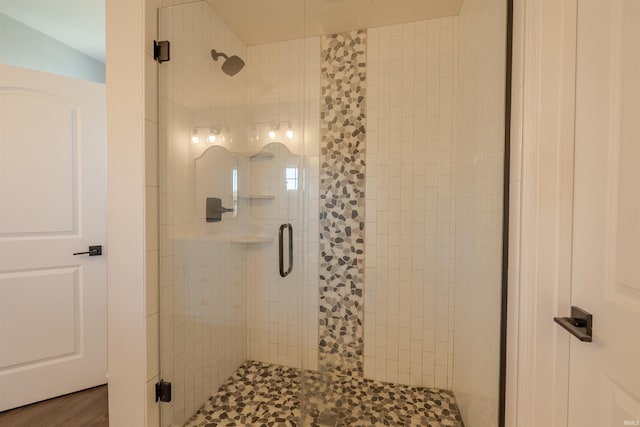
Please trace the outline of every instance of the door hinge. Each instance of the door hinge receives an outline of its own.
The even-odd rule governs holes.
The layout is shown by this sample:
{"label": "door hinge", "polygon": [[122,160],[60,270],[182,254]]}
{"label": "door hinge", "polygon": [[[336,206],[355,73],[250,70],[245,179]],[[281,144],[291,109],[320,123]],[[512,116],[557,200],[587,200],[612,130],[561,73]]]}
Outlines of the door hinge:
{"label": "door hinge", "polygon": [[156,402],[160,401],[161,402],[171,402],[172,396],[171,383],[163,381],[159,381],[161,382],[156,383]]}
{"label": "door hinge", "polygon": [[165,62],[170,61],[170,41],[161,41],[159,42],[154,40],[154,58],[157,62],[161,63]]}

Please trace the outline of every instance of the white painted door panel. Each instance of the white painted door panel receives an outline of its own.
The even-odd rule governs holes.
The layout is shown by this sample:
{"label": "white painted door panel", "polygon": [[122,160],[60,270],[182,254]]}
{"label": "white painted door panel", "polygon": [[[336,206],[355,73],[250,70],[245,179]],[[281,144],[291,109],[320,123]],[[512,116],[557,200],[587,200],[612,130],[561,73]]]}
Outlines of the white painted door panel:
{"label": "white painted door panel", "polygon": [[106,256],[72,256],[76,252],[86,251],[89,245],[104,245],[106,237],[106,186],[105,93],[102,85],[0,64],[0,411],[106,383]]}
{"label": "white painted door panel", "polygon": [[572,304],[593,313],[593,343],[582,343],[575,339],[571,340],[570,361],[569,426],[594,427],[640,425],[640,0],[579,0],[576,89],[576,138]]}

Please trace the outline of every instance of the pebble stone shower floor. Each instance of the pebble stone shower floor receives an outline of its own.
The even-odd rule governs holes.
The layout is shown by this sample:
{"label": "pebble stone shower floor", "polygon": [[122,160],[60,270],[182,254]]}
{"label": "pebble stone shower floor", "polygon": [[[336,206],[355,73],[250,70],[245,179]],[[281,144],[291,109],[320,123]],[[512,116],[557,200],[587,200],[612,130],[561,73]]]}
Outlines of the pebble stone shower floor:
{"label": "pebble stone shower floor", "polygon": [[[304,426],[358,427],[383,426],[448,426],[463,427],[461,416],[452,393],[448,391],[386,383],[341,375],[306,371],[303,376],[298,369],[252,361],[248,361],[238,369],[198,411],[185,425],[185,427],[272,426],[301,426],[304,419]],[[304,408],[300,400],[301,381],[304,385]]]}

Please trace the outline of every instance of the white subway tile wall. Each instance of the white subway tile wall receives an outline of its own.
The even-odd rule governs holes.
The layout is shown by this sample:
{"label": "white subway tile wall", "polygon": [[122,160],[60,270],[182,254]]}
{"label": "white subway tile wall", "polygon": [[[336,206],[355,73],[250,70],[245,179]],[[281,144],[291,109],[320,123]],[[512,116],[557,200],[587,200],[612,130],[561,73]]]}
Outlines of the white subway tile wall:
{"label": "white subway tile wall", "polygon": [[457,18],[453,17],[371,29],[368,31],[368,116],[366,200],[365,301],[364,331],[365,378],[425,387],[450,388],[452,380],[453,291],[455,238],[453,169],[455,158],[454,105],[456,86]]}
{"label": "white subway tile wall", "polygon": [[319,186],[320,178],[319,161],[320,139],[320,40],[318,36],[304,39],[305,64],[304,123],[305,157],[305,166],[302,177],[305,194],[303,198],[303,254],[304,287],[303,296],[304,301],[303,322],[303,369],[318,370],[318,340],[319,328],[318,321],[319,299],[318,279],[319,271],[318,257],[319,249]]}
{"label": "white subway tile wall", "polygon": [[[240,200],[250,206],[251,219],[259,229],[259,235],[273,236],[273,242],[247,246],[247,273],[248,359],[295,367],[301,366],[302,335],[302,281],[303,273],[300,267],[301,221],[298,211],[299,189],[291,190],[287,188],[286,169],[298,171],[303,159],[292,153],[281,143],[273,143],[264,148],[264,152],[273,153],[273,158],[257,158],[252,161],[250,191],[256,199]],[[277,235],[281,224],[292,224],[293,230],[294,264],[291,274],[284,278],[280,277]],[[289,237],[284,235],[283,244],[287,245]],[[284,269],[288,267],[288,260],[285,256]],[[273,199],[259,199],[263,196],[273,197]]]}
{"label": "white subway tile wall", "polygon": [[[274,200],[249,200],[252,222],[261,234],[276,237],[280,224],[291,223],[294,231],[294,267],[291,275],[284,279],[279,276],[277,242],[248,248],[248,359],[301,368],[315,368],[317,364],[317,341],[304,337],[317,336],[317,208],[318,192],[312,190],[305,192],[305,181],[317,183],[318,169],[317,163],[319,108],[319,38],[309,38],[249,47],[247,56],[249,123],[248,150],[252,153],[264,150],[274,154],[274,159],[255,159],[251,161],[250,184],[245,192],[250,195],[272,195]],[[287,188],[285,179],[287,170],[297,176],[298,183]],[[276,134],[274,139],[268,135],[274,126]],[[287,137],[288,129],[294,133]]]}

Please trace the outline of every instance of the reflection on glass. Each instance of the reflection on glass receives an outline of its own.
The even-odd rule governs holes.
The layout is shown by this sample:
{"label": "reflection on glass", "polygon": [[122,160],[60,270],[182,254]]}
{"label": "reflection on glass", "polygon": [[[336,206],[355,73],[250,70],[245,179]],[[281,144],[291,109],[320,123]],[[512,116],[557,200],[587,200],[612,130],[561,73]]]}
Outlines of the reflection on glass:
{"label": "reflection on glass", "polygon": [[238,214],[238,168],[234,167],[232,171],[232,189],[233,211],[234,209],[233,215],[235,218]]}
{"label": "reflection on glass", "polygon": [[297,190],[298,188],[298,168],[294,167],[288,167],[285,169],[286,181],[286,187],[288,191]]}
{"label": "reflection on glass", "polygon": [[[200,156],[196,158],[194,162],[195,180],[195,204],[197,217],[202,219],[205,212],[205,203],[207,198],[220,198],[222,201],[222,206],[233,209],[233,219],[238,215],[238,179],[239,173],[238,158],[228,151],[225,147],[217,145],[212,145],[204,150]],[[228,212],[224,218],[231,218]]]}

